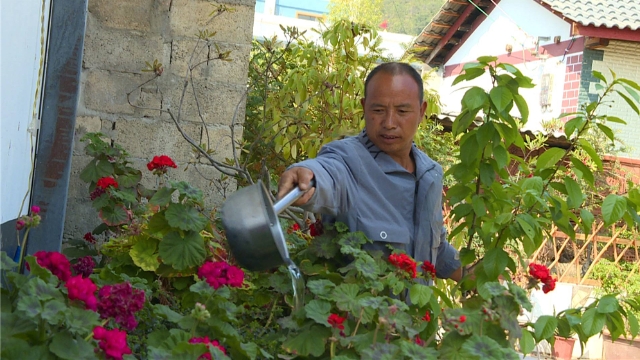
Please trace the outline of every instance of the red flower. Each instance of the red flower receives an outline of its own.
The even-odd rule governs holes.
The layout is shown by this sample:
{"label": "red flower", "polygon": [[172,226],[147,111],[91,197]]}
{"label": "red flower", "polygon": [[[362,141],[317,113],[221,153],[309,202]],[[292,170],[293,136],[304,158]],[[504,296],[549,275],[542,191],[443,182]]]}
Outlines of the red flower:
{"label": "red flower", "polygon": [[244,281],[244,272],[239,268],[222,261],[215,262],[207,261],[198,269],[198,276],[206,281],[209,285],[215,289],[217,289],[225,285],[232,287],[241,287]]}
{"label": "red flower", "polygon": [[152,160],[147,165],[148,171],[153,171],[157,170],[160,173],[165,173],[169,167],[173,168],[177,168],[177,166],[173,160],[168,156],[162,155],[160,156],[154,156]]}
{"label": "red flower", "polygon": [[88,232],[83,235],[84,240],[85,240],[90,243],[95,243],[96,241],[95,237],[93,236],[91,232]]}
{"label": "red flower", "polygon": [[314,223],[309,225],[310,236],[315,237],[323,234],[323,226],[321,221],[319,220],[318,220]]}
{"label": "red flower", "polygon": [[34,204],[31,208],[31,212],[34,214],[38,214],[40,211],[41,210],[39,206],[35,205]]}
{"label": "red flower", "polygon": [[110,187],[117,188],[118,188],[118,184],[116,180],[111,177],[103,177],[97,181],[97,187],[101,188],[101,189],[105,190]]}
{"label": "red flower", "polygon": [[20,231],[21,230],[25,228],[26,224],[24,220],[20,219],[16,221],[16,230]]}
{"label": "red flower", "polygon": [[99,346],[104,352],[107,359],[112,359],[121,360],[125,354],[130,354],[132,353],[127,344],[126,337],[127,333],[118,329],[108,330],[100,326],[96,326],[93,331],[94,338],[99,341]]}
{"label": "red flower", "polygon": [[[206,345],[208,349],[212,346],[216,347],[226,355],[226,349],[222,346],[221,346],[217,340],[211,340],[207,337],[206,336],[204,337],[195,337],[190,339],[188,343],[195,344],[202,343]],[[211,360],[212,358],[210,353],[206,352],[199,357],[198,360],[202,359],[206,359]]]}
{"label": "red flower", "polygon": [[330,314],[327,320],[327,321],[331,327],[341,330],[344,330],[344,326],[343,324],[346,319],[346,318],[340,316],[334,313]]}
{"label": "red flower", "polygon": [[415,261],[405,254],[401,253],[402,254],[391,254],[389,257],[389,261],[396,267],[407,272],[414,279],[417,275],[417,271],[416,269],[417,265]]}
{"label": "red flower", "polygon": [[290,234],[296,231],[299,231],[300,229],[300,228],[299,224],[295,223],[294,224],[290,226],[287,230],[287,233]]}
{"label": "red flower", "polygon": [[98,311],[102,319],[113,318],[119,324],[127,329],[132,330],[136,328],[138,323],[135,318],[134,314],[143,308],[145,300],[145,294],[141,290],[132,288],[129,282],[112,285],[107,285],[101,288],[98,293],[98,297],[99,301],[97,307]]}
{"label": "red flower", "polygon": [[430,262],[429,261],[425,261],[422,265],[422,267],[421,267],[424,273],[428,275],[431,279],[435,279],[436,277],[436,269],[434,265]]}
{"label": "red flower", "polygon": [[423,321],[429,322],[431,319],[429,311],[428,310],[422,318]]}
{"label": "red flower", "polygon": [[543,281],[549,277],[550,277],[550,273],[549,269],[545,266],[540,264],[533,263],[529,263],[529,274],[536,279]]}
{"label": "red flower", "polygon": [[418,336],[420,335],[416,335],[414,338],[414,343],[420,346],[424,346],[425,344],[424,340],[423,340]]}
{"label": "red flower", "polygon": [[54,275],[58,277],[60,281],[66,282],[71,276],[71,266],[69,261],[66,256],[58,252],[51,252],[39,251],[34,254],[36,258],[38,265],[49,270]]}
{"label": "red flower", "polygon": [[77,275],[82,275],[82,277],[87,278],[91,275],[96,265],[94,259],[90,256],[86,256],[79,259],[72,267]]}
{"label": "red flower", "polygon": [[547,277],[549,278],[545,279],[544,284],[542,289],[545,294],[555,289],[556,283],[556,279],[552,277]]}
{"label": "red flower", "polygon": [[460,323],[464,323],[466,320],[466,316],[464,315],[460,315],[459,320]]}
{"label": "red flower", "polygon": [[80,275],[78,275],[69,279],[65,284],[65,286],[68,290],[68,298],[71,300],[78,300],[84,302],[86,308],[91,310],[96,311],[97,307],[97,300],[94,294],[98,287],[88,278],[84,278]]}

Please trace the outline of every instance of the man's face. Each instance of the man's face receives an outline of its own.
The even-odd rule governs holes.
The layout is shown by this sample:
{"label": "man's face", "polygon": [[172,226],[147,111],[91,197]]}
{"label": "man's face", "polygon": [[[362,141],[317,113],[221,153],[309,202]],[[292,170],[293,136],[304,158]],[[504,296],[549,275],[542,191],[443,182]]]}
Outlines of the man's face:
{"label": "man's face", "polygon": [[409,155],[411,150],[413,139],[418,127],[424,116],[427,103],[420,101],[418,86],[411,76],[406,74],[394,75],[382,72],[375,75],[370,81],[367,88],[367,97],[361,100],[364,111],[367,135],[372,142],[396,161],[404,166],[410,159]]}

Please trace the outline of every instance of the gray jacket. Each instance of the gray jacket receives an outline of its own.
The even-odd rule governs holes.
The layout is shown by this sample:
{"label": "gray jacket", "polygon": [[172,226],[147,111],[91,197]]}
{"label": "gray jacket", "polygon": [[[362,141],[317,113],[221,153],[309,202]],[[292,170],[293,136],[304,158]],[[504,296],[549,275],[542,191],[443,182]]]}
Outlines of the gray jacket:
{"label": "gray jacket", "polygon": [[294,165],[310,169],[315,174],[316,190],[309,203],[304,206],[306,210],[324,214],[323,221],[346,223],[351,231],[361,231],[375,243],[370,248],[384,250],[388,244],[405,251],[419,261],[429,260],[436,265],[437,277],[448,278],[460,265],[458,253],[446,240],[446,232],[443,226],[442,203],[442,167],[414,145],[412,151],[416,166],[415,174],[410,173],[372,143],[364,131],[360,135],[332,142],[323,146],[315,159],[306,160]]}

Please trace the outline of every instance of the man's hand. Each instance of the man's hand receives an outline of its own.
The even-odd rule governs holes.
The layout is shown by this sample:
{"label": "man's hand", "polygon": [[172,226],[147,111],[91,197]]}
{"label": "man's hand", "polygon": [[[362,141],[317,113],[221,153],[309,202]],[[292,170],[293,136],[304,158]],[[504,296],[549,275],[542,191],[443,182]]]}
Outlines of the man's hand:
{"label": "man's hand", "polygon": [[292,190],[296,186],[298,186],[300,190],[304,191],[309,190],[299,198],[293,205],[298,206],[306,204],[311,198],[315,192],[315,188],[310,189],[310,183],[314,176],[312,171],[303,167],[293,167],[283,173],[279,181],[277,198],[280,199]]}

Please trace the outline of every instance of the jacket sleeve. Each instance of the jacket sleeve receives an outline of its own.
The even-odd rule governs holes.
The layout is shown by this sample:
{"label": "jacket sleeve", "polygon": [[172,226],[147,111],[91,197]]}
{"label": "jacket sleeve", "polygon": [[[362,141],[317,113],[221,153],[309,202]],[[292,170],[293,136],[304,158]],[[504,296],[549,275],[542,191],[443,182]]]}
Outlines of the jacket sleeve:
{"label": "jacket sleeve", "polygon": [[303,206],[305,210],[318,213],[322,213],[334,216],[341,213],[346,213],[350,206],[349,194],[355,194],[355,181],[352,169],[353,164],[349,164],[346,159],[348,149],[344,146],[332,146],[332,143],[324,146],[318,154],[316,158],[303,161],[295,164],[290,167],[304,167],[310,169],[314,174],[316,185],[315,193],[308,203]]}
{"label": "jacket sleeve", "polygon": [[449,278],[453,272],[459,268],[461,264],[458,251],[448,242],[446,238],[447,232],[443,225],[441,233],[441,239],[438,251],[436,269],[436,277],[445,279]]}

